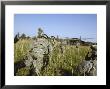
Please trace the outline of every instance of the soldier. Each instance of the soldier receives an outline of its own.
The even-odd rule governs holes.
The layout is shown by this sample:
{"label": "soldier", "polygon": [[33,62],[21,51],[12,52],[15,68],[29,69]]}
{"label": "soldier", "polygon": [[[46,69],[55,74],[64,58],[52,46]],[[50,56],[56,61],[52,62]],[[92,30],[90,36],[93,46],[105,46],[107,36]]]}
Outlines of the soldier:
{"label": "soldier", "polygon": [[27,59],[25,61],[25,65],[30,68],[31,71],[31,65],[32,67],[33,65],[32,69],[33,68],[32,70],[34,70],[37,76],[38,74],[38,76],[42,74],[40,73],[48,64],[49,59],[49,55],[52,50],[51,44],[50,44],[46,38],[37,38],[37,41],[35,41],[34,40],[33,45],[27,56]]}
{"label": "soldier", "polygon": [[91,47],[92,51],[87,53],[86,58],[85,56],[85,60],[84,60],[78,65],[77,70],[78,71],[80,75],[89,76],[96,76],[97,74],[97,46],[91,46],[90,49]]}

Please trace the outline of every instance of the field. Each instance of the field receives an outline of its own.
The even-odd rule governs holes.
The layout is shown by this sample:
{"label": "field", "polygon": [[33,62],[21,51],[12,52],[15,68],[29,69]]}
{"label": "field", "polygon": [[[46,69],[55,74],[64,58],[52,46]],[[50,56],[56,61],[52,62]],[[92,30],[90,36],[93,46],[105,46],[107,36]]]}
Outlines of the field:
{"label": "field", "polygon": [[89,47],[81,46],[80,45],[79,49],[74,46],[65,46],[65,49],[63,50],[65,50],[63,54],[62,55],[59,51],[59,50],[58,46],[54,51],[52,57],[52,59],[49,64],[47,68],[46,70],[45,68],[44,75],[62,75],[60,74],[67,75],[77,75],[77,73],[75,73],[74,69],[75,69],[77,65],[78,67],[78,65],[85,57],[89,49]]}
{"label": "field", "polygon": [[[78,76],[78,74],[75,69],[76,69],[76,68],[81,61],[84,60],[85,56],[86,56],[88,51],[90,51],[90,47],[88,46],[80,46],[77,48],[76,46],[72,45],[67,45],[63,46],[63,51],[64,49],[63,54],[61,51],[59,47],[60,46],[55,47],[52,53],[50,59],[49,57],[49,62],[47,66],[45,67],[43,71],[41,71],[41,76],[60,76],[62,75],[67,76],[71,75],[69,76]],[[30,46],[32,45],[30,45],[32,41],[31,39],[23,39],[19,40],[15,45],[14,43],[14,64],[16,64],[23,60],[25,56],[28,52],[30,50]],[[29,69],[24,66],[25,67],[20,68],[16,71],[16,75],[21,76],[22,76],[25,75],[23,76],[29,75],[30,72]],[[33,73],[32,75],[34,75]]]}

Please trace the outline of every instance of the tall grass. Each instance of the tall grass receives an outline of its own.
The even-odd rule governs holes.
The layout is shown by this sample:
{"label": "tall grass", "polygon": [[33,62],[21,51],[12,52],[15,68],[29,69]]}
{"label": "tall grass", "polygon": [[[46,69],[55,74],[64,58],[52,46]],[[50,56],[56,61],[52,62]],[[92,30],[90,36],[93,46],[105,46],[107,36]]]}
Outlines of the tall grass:
{"label": "tall grass", "polygon": [[59,47],[56,47],[53,52],[52,56],[52,60],[50,61],[48,66],[47,67],[46,69],[45,67],[44,74],[42,75],[48,76],[55,75],[59,75],[59,71],[57,70],[63,69],[67,71],[72,73],[73,76],[75,73],[74,69],[75,69],[78,64],[84,59],[86,55],[89,50],[89,47],[87,46],[79,46],[79,48],[77,48],[74,46],[68,46],[68,45],[64,47],[64,53],[61,53],[59,49]]}
{"label": "tall grass", "polygon": [[[58,46],[54,48],[52,53],[51,56],[51,60],[49,62],[48,66],[41,72],[43,76],[51,76],[60,75],[60,73],[59,73],[61,69],[67,70],[68,71],[72,73],[73,76],[75,73],[75,68],[85,57],[87,53],[90,49],[89,48],[91,47],[87,46],[79,46],[77,49],[76,46],[65,45],[67,46],[63,46],[63,54],[61,51],[60,47]],[[30,45],[32,42],[32,40],[27,39],[29,40],[24,39],[26,40],[19,40],[14,46],[14,61],[15,63],[19,61],[22,61],[23,58],[29,50],[30,46]],[[20,71],[24,70],[22,69],[23,70],[18,70]]]}
{"label": "tall grass", "polygon": [[30,43],[31,45],[32,40],[28,39],[23,39],[19,40],[15,45],[14,43],[14,63],[15,63],[22,60],[25,55],[26,55],[30,48]]}

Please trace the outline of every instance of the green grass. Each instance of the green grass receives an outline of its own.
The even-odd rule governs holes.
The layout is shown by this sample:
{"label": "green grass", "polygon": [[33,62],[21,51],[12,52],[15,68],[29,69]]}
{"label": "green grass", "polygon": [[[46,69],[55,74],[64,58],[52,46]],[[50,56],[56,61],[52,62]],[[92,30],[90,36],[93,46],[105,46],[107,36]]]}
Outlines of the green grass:
{"label": "green grass", "polygon": [[29,69],[25,67],[17,70],[19,71],[15,74],[18,76],[23,76],[31,74],[30,73]]}
{"label": "green grass", "polygon": [[[79,48],[76,48],[76,46],[71,46],[67,45],[62,48],[64,48],[64,52],[62,54],[59,46],[55,48],[54,48],[53,52],[51,56],[51,60],[49,62],[48,66],[41,72],[43,76],[50,76],[59,75],[59,69],[63,69],[67,70],[73,74],[73,73],[77,75],[77,73],[75,73],[75,68],[85,57],[87,53],[90,49],[90,47],[88,46],[79,46]],[[22,61],[23,57],[25,57],[26,54],[29,50],[30,45],[32,41],[33,40],[21,40],[17,42],[14,46],[14,61],[15,63],[19,61]],[[28,70],[24,68],[25,69],[21,68],[23,69],[19,69],[17,75],[26,75],[28,72]]]}
{"label": "green grass", "polygon": [[[78,50],[75,46],[67,46],[65,47],[65,51],[62,55],[62,52],[61,54],[59,49],[57,46],[53,52],[52,59],[49,63],[48,67],[44,70],[44,74],[42,75],[48,76],[55,75],[55,70],[56,71],[60,69],[64,69],[70,71],[72,74],[76,72],[74,70],[77,65],[84,59],[86,55],[89,50],[89,47],[85,46],[80,46],[79,49],[79,53]],[[59,73],[56,74],[57,76],[58,74]]]}
{"label": "green grass", "polygon": [[23,40],[19,40],[15,45],[14,43],[14,63],[19,62],[17,61],[22,61],[25,55],[26,55],[30,48],[30,43],[31,45],[32,40],[26,39],[21,39]]}

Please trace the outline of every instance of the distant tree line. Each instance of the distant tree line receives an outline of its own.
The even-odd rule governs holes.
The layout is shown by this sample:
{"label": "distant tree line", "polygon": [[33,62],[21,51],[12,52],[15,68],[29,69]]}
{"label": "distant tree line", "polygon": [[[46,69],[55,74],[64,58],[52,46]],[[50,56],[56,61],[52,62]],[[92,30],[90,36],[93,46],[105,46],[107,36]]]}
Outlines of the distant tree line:
{"label": "distant tree line", "polygon": [[63,44],[70,45],[74,45],[78,44],[86,46],[92,45],[97,43],[90,42],[86,42],[81,40],[81,35],[80,38],[70,38],[62,39],[57,36],[57,37],[52,36],[50,37],[44,33],[44,31],[40,28],[38,28],[37,33],[37,35],[33,37],[25,36],[27,35],[23,33],[22,35],[21,33],[21,37],[19,33],[16,34],[14,38],[14,43],[18,42],[20,38],[21,39],[26,39],[33,38],[31,39],[36,40],[38,38],[45,38],[49,40],[53,40],[52,41],[56,40],[63,43]]}
{"label": "distant tree line", "polygon": [[18,42],[20,38],[21,39],[28,39],[32,37],[27,36],[25,36],[27,35],[23,33],[22,35],[21,33],[21,37],[19,33],[17,33],[14,38],[14,43]]}

